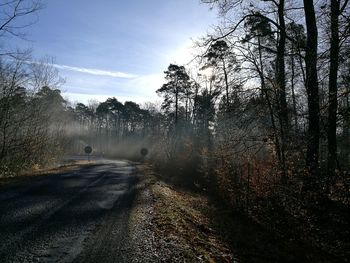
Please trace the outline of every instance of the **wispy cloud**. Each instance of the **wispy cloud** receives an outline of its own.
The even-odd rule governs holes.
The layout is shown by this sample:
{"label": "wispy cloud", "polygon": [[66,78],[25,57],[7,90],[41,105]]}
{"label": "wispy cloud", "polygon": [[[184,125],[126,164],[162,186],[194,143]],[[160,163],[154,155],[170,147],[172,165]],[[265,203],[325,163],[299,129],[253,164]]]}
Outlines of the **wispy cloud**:
{"label": "wispy cloud", "polygon": [[68,66],[66,65],[52,64],[53,67],[60,69],[78,72],[95,75],[100,76],[105,76],[117,78],[126,78],[128,79],[135,78],[138,76],[133,74],[123,72],[115,71],[110,71],[97,69],[78,67]]}
{"label": "wispy cloud", "polygon": [[80,67],[76,67],[72,66],[57,64],[51,62],[43,61],[27,61],[26,59],[25,63],[31,64],[42,65],[46,65],[54,67],[58,69],[66,70],[71,71],[84,73],[97,76],[104,76],[108,77],[121,78],[130,79],[137,78],[138,76],[134,74],[116,71],[110,71],[98,69]]}

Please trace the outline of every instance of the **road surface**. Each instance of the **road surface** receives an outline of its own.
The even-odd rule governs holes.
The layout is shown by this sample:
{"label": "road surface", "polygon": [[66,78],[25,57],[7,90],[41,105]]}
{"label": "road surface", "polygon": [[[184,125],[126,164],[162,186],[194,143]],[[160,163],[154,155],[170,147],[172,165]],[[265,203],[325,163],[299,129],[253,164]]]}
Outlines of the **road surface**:
{"label": "road surface", "polygon": [[39,177],[27,182],[0,188],[0,262],[130,262],[130,251],[132,247],[130,243],[129,232],[130,228],[129,221],[130,211],[134,203],[137,185],[140,178],[135,167],[126,161],[116,161],[100,160],[93,164],[84,166],[76,170],[43,177]]}

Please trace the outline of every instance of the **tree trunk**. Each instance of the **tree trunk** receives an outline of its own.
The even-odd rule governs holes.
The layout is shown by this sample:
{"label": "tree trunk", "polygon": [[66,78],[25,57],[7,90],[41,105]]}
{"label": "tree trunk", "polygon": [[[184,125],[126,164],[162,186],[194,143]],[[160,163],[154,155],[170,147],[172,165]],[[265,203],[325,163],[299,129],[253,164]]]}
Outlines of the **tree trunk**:
{"label": "tree trunk", "polygon": [[265,90],[265,86],[263,66],[262,59],[262,52],[260,36],[258,36],[258,44],[259,60],[261,74],[260,72],[259,76],[260,74],[261,84],[261,96],[262,100],[264,98]]}
{"label": "tree trunk", "polygon": [[228,78],[225,62],[223,58],[222,62],[223,60],[223,68],[225,80],[226,97],[226,110],[229,111],[229,89]]}
{"label": "tree trunk", "polygon": [[329,86],[328,103],[329,103],[328,110],[328,171],[329,179],[333,178],[335,174],[337,155],[336,124],[337,126],[337,109],[338,105],[337,100],[337,80],[338,76],[339,46],[339,0],[331,0],[331,36],[330,59]]}
{"label": "tree trunk", "polygon": [[[285,167],[284,160],[282,156],[280,139],[279,137],[278,130],[275,123],[275,119],[272,104],[266,86],[264,74],[264,67],[262,61],[262,51],[260,37],[258,37],[259,62],[260,66],[256,65],[256,68],[259,74],[261,85],[261,98],[265,100],[269,110],[270,118],[273,131],[274,139],[274,144],[277,157],[279,165],[280,170],[283,174],[285,171]],[[285,174],[282,176],[285,177]]]}
{"label": "tree trunk", "polygon": [[179,94],[178,86],[176,85],[178,85],[176,82],[175,100],[175,125],[177,125],[178,121],[178,92]]}
{"label": "tree trunk", "polygon": [[292,94],[293,106],[294,124],[295,131],[297,134],[298,130],[298,123],[297,112],[296,105],[295,88],[295,80],[294,82],[295,74],[294,56],[294,54],[292,54],[291,57],[291,69],[292,73],[291,78],[291,88]]}
{"label": "tree trunk", "polygon": [[285,71],[285,54],[286,34],[285,30],[284,9],[284,0],[280,0],[278,7],[278,17],[279,21],[280,31],[279,39],[277,48],[276,69],[276,75],[278,90],[279,110],[279,114],[281,119],[282,125],[283,130],[285,135],[288,129],[288,113],[286,97]]}
{"label": "tree trunk", "polygon": [[306,79],[305,72],[303,64],[303,61],[302,52],[298,46],[298,56],[299,66],[301,70],[303,82],[305,86],[306,84]]}
{"label": "tree trunk", "polygon": [[306,87],[308,98],[309,123],[308,132],[307,152],[306,161],[307,167],[310,175],[315,176],[319,175],[318,161],[319,163],[319,140],[320,136],[319,115],[319,96],[317,72],[317,54],[318,36],[316,20],[313,0],[303,0],[307,32],[307,41],[305,61],[306,65]]}
{"label": "tree trunk", "polygon": [[278,114],[280,126],[281,147],[282,167],[282,172],[281,176],[282,182],[286,182],[286,167],[285,154],[287,142],[289,121],[288,120],[288,111],[286,97],[285,71],[285,54],[286,34],[285,30],[284,9],[285,0],[280,0],[278,7],[278,17],[280,29],[279,39],[277,48],[276,69],[276,76],[278,93]]}

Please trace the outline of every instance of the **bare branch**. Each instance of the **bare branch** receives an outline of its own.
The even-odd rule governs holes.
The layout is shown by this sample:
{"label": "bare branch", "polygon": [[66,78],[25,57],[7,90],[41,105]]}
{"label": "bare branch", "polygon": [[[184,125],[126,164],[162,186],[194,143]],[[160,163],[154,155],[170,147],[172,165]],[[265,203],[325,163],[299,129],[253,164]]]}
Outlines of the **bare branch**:
{"label": "bare branch", "polygon": [[39,11],[42,7],[41,0],[12,0],[14,1],[9,1],[0,5],[1,10],[0,17],[0,34],[2,35],[6,34],[6,33],[17,37],[21,37],[23,35],[19,32],[21,28],[22,29],[32,25],[36,22],[36,20],[27,22],[21,25],[15,23],[20,20],[20,18],[32,15]]}

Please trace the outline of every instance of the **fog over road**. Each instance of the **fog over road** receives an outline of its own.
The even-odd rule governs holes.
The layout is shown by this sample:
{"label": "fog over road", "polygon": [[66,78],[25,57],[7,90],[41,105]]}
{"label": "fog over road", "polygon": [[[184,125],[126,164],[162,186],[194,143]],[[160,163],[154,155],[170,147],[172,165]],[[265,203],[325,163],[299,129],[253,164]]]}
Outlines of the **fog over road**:
{"label": "fog over road", "polygon": [[133,165],[125,161],[98,160],[96,163],[82,167],[76,170],[48,176],[35,178],[29,182],[25,182],[0,188],[0,262],[129,262],[131,247],[129,243],[129,216],[137,190],[136,190],[140,177]]}

